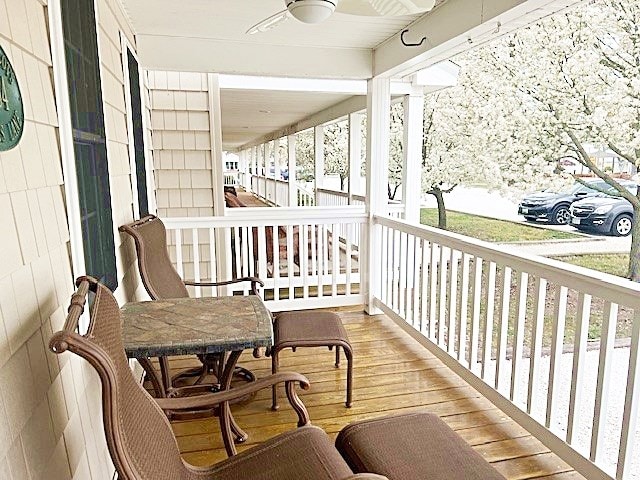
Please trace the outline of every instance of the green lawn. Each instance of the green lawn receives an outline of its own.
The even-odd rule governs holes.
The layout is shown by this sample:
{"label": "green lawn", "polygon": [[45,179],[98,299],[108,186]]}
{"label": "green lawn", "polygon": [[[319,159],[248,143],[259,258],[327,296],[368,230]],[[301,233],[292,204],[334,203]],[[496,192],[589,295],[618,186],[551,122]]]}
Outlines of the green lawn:
{"label": "green lawn", "polygon": [[628,272],[629,254],[583,254],[581,255],[575,255],[559,256],[551,257],[557,260],[584,267],[598,271],[626,278]]}
{"label": "green lawn", "polygon": [[[490,242],[542,241],[547,240],[581,238],[579,235],[536,227],[524,224],[519,224],[501,220],[492,219],[470,214],[455,212],[447,212],[447,222],[449,231]],[[437,209],[429,208],[422,208],[421,213],[421,224],[437,227],[438,219]]]}

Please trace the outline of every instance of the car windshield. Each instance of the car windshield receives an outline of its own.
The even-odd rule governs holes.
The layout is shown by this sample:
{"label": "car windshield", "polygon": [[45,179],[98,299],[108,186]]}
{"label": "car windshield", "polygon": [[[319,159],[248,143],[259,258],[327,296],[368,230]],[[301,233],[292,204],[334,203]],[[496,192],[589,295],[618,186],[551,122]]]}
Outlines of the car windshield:
{"label": "car windshield", "polygon": [[[638,186],[635,184],[630,184],[624,183],[622,184],[632,195],[637,195],[637,190]],[[614,187],[610,187],[607,189],[607,193],[611,194],[613,196],[618,196],[617,191]]]}

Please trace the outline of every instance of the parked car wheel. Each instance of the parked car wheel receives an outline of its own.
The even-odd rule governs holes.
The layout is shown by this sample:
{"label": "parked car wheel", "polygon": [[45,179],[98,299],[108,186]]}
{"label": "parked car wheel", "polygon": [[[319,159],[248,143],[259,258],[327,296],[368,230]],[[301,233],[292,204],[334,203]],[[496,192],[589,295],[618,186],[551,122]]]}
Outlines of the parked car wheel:
{"label": "parked car wheel", "polygon": [[561,225],[565,225],[569,223],[571,216],[568,206],[562,205],[556,208],[552,211],[551,222],[554,224]]}
{"label": "parked car wheel", "polygon": [[611,233],[616,236],[627,236],[631,233],[633,226],[633,220],[631,216],[625,214],[617,217],[614,221],[612,225]]}

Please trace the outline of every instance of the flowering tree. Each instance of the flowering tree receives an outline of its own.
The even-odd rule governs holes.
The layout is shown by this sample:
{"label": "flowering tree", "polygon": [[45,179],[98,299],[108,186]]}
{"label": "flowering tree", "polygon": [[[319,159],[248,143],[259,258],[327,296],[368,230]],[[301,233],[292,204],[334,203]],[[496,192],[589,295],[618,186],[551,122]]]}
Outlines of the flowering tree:
{"label": "flowering tree", "polygon": [[348,148],[348,124],[345,120],[324,126],[324,164],[325,174],[338,174],[340,181],[340,190],[345,191],[345,183],[349,173]]}
{"label": "flowering tree", "polygon": [[[499,102],[501,108],[487,109],[483,122],[491,127],[491,131],[498,143],[508,140],[509,136],[521,136],[519,143],[528,157],[542,159],[552,163],[563,157],[570,156],[614,188],[614,194],[629,201],[633,207],[636,220],[640,220],[640,193],[632,194],[610,173],[600,168],[588,153],[587,144],[604,144],[625,161],[636,167],[640,165],[640,48],[640,4],[634,0],[601,0],[586,4],[568,13],[550,18],[534,26],[521,30],[491,46],[474,51],[473,69],[475,77],[474,88],[479,98],[493,98],[489,103]],[[632,243],[628,276],[635,281],[640,281],[640,221],[635,221],[632,233]]]}

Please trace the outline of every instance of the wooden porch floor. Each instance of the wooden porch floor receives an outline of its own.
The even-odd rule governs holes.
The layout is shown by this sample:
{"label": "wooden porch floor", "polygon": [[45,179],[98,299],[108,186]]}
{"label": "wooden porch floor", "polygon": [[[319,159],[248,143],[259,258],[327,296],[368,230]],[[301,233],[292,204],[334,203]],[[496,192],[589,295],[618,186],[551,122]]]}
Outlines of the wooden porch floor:
{"label": "wooden porch floor", "polygon": [[[343,426],[353,421],[390,414],[422,410],[436,413],[508,479],[529,479],[570,480],[583,478],[455,374],[384,315],[369,316],[360,311],[339,311],[348,333],[354,350],[354,401],[351,410],[344,407],[346,363],[338,370],[333,367],[334,354],[326,349],[300,349],[295,353],[288,351],[281,353],[281,370],[297,371],[308,376],[312,388],[300,395],[309,410],[312,423],[323,428],[333,439]],[[295,428],[295,416],[282,393],[280,412],[270,411],[270,390],[260,392],[253,400],[232,407],[237,423],[250,434],[248,442],[238,447],[240,451],[287,430]],[[208,465],[226,458],[221,439],[217,419],[208,419],[172,422],[183,457],[193,465]],[[270,359],[254,359],[248,351],[242,356],[240,364],[251,369],[260,377],[270,374]],[[172,360],[172,368],[182,368],[196,364],[194,360],[185,358]]]}

